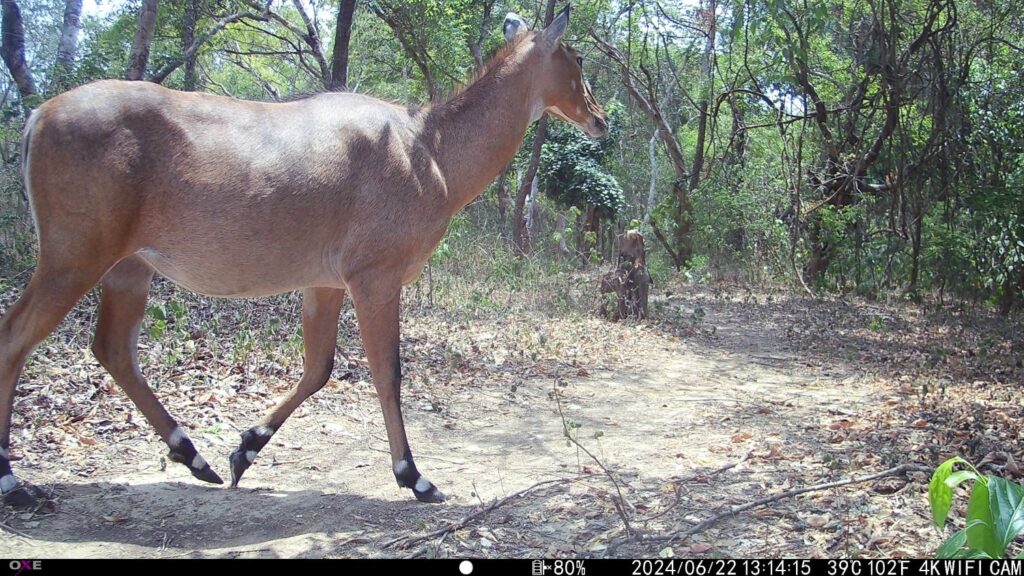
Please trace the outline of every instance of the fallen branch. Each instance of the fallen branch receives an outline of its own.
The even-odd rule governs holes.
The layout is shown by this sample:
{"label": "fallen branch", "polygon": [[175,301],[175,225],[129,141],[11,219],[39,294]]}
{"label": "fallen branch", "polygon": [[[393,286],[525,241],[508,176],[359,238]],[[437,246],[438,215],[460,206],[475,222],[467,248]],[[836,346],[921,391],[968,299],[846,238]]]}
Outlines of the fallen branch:
{"label": "fallen branch", "polygon": [[744,504],[732,507],[725,511],[702,521],[687,530],[673,534],[662,536],[647,536],[640,540],[644,542],[656,542],[661,543],[688,538],[707,529],[720,521],[752,509],[758,508],[777,501],[793,497],[810,492],[824,490],[853,484],[866,482],[886,477],[900,475],[910,471],[931,471],[926,467],[915,464],[904,464],[870,475],[833,482],[814,485],[787,491]]}
{"label": "fallen branch", "polygon": [[692,475],[692,476],[674,479],[672,482],[675,486],[675,501],[663,510],[659,512],[637,520],[645,523],[665,515],[677,506],[681,501],[681,489],[682,485],[702,478],[710,478],[729,470],[750,459],[753,454],[753,450],[747,452],[745,456],[738,460],[706,473]]}
{"label": "fallen branch", "polygon": [[17,530],[4,523],[0,522],[0,529],[29,540],[35,540],[30,536]]}
{"label": "fallen branch", "polygon": [[383,544],[383,548],[388,548],[401,544],[405,548],[433,538],[443,536],[462,528],[478,518],[494,510],[543,486],[551,485],[566,484],[586,478],[582,477],[579,478],[561,478],[542,481],[497,500],[475,512],[443,527],[425,534],[413,537],[407,535],[396,538]]}

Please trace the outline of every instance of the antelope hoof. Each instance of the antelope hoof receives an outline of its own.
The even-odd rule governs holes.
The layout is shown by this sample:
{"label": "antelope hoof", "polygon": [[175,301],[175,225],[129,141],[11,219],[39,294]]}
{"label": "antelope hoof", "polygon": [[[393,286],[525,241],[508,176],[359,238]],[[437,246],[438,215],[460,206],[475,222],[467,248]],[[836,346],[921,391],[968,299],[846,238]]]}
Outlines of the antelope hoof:
{"label": "antelope hoof", "polygon": [[423,492],[421,492],[413,488],[413,491],[418,501],[426,503],[443,503],[447,498],[445,494],[438,490],[435,486],[431,485],[429,489]]}
{"label": "antelope hoof", "polygon": [[249,429],[241,435],[241,442],[238,448],[233,451],[230,456],[230,463],[232,479],[231,487],[235,488],[245,471],[253,462],[262,448],[267,444],[276,430],[268,425],[260,425]]}
{"label": "antelope hoof", "polygon": [[32,508],[37,507],[38,503],[35,497],[33,497],[25,487],[20,487],[10,492],[4,494],[4,503],[12,507],[19,508]]}
{"label": "antelope hoof", "polygon": [[167,440],[169,448],[168,457],[171,461],[183,464],[188,467],[193,476],[202,481],[217,484],[223,484],[223,480],[212,470],[207,462],[197,451],[185,432],[180,427],[176,427]]}
{"label": "antelope hoof", "polygon": [[416,497],[420,502],[433,503],[439,503],[446,501],[446,496],[441,492],[430,482],[424,476],[420,475],[411,487]]}
{"label": "antelope hoof", "polygon": [[192,475],[196,478],[205,482],[221,485],[225,483],[219,476],[208,464],[204,468],[198,469],[190,468]]}
{"label": "antelope hoof", "polygon": [[251,462],[247,457],[244,447],[240,447],[231,453],[229,458],[230,462],[231,476],[231,488],[236,488],[242,476],[251,464]]}
{"label": "antelope hoof", "polygon": [[178,451],[172,450],[168,453],[168,458],[172,461],[185,465],[194,477],[205,482],[216,484],[223,484],[223,480],[216,474],[202,456],[195,452],[194,448],[191,448],[191,443],[189,443],[191,457],[189,457],[188,452],[184,453]]}

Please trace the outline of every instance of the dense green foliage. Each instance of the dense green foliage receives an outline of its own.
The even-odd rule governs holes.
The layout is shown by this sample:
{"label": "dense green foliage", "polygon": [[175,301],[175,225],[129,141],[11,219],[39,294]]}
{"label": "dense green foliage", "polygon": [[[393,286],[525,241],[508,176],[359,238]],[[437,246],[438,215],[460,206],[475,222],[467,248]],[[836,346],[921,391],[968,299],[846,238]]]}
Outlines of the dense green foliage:
{"label": "dense green foliage", "polygon": [[625,203],[624,194],[620,185],[604,166],[615,147],[621,132],[621,105],[614,104],[607,109],[611,128],[606,139],[596,140],[589,138],[576,129],[563,123],[556,124],[550,127],[542,150],[540,173],[544,191],[561,206],[583,208],[589,204],[595,206],[605,217],[614,217],[623,210]]}
{"label": "dense green foliage", "polygon": [[[577,0],[566,41],[581,50],[595,95],[613,112],[613,137],[596,143],[559,121],[550,123],[539,172],[544,195],[527,204],[534,248],[541,257],[563,258],[558,240],[561,229],[587,234],[587,214],[597,212],[596,250],[609,257],[614,233],[639,220],[658,269],[682,268],[691,278],[804,284],[813,290],[855,292],[872,297],[956,299],[990,303],[1009,313],[1024,301],[1024,78],[1024,18],[1019,1],[913,0],[707,0],[693,1]],[[163,0],[147,69],[150,75],[183,59],[187,6],[198,9],[194,36],[205,38],[195,55],[196,89],[248,99],[281,100],[324,89],[329,83],[337,0],[274,1],[269,4],[244,0]],[[401,102],[424,103],[454,90],[486,56],[502,46],[501,22],[507,11],[516,11],[535,25],[543,19],[544,3],[517,1],[359,0],[352,30],[348,72],[349,89]],[[31,264],[31,226],[16,167],[25,105],[5,68],[0,183],[0,267],[17,272]],[[87,1],[75,65],[66,86],[124,74],[136,26],[139,0]],[[28,62],[44,98],[55,94],[54,67],[64,1],[22,0]],[[469,208],[467,225],[479,235],[508,234],[515,196],[531,158],[528,141],[502,183]],[[170,88],[185,85],[183,65],[162,80]]]}

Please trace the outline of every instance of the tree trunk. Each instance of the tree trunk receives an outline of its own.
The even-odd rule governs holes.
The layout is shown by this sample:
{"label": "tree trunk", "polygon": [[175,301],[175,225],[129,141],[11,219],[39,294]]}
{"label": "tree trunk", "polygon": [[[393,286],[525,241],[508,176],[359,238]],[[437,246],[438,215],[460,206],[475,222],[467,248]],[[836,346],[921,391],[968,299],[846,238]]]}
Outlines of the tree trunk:
{"label": "tree trunk", "polygon": [[511,169],[511,163],[504,168],[499,177],[496,192],[498,203],[498,211],[500,222],[500,227],[503,233],[507,233],[507,228],[508,212],[511,207],[511,201],[508,190],[508,176]]}
{"label": "tree trunk", "polygon": [[999,298],[998,303],[999,313],[1004,316],[1008,316],[1016,304],[1024,293],[1024,267],[1021,267],[1015,278],[1008,270],[1002,288],[1002,293]]}
{"label": "tree trunk", "polygon": [[182,89],[186,91],[195,91],[197,86],[196,66],[197,60],[197,55],[196,51],[188,52],[195,41],[195,34],[199,16],[199,8],[198,3],[202,0],[185,0],[185,5],[182,29],[182,49],[184,56],[183,70],[184,74],[182,85]]}
{"label": "tree trunk", "polygon": [[539,166],[541,152],[546,132],[547,118],[545,114],[538,122],[529,164],[525,175],[520,184],[516,197],[513,213],[513,240],[517,255],[524,256],[530,254],[530,241],[526,219],[525,208],[527,198],[530,192],[533,181],[537,174]]}
{"label": "tree trunk", "polygon": [[707,10],[709,25],[705,47],[702,57],[701,69],[704,85],[701,91],[700,100],[697,105],[699,113],[698,117],[697,136],[688,191],[696,190],[700,185],[704,162],[708,117],[708,110],[709,102],[713,88],[712,59],[716,33],[716,16],[717,0],[710,0]]}
{"label": "tree trunk", "polygon": [[588,203],[585,208],[580,234],[579,251],[582,263],[585,265],[590,262],[591,252],[597,245],[600,226],[600,215],[595,205]]}
{"label": "tree trunk", "polygon": [[351,31],[356,4],[356,0],[341,0],[338,13],[332,60],[332,74],[330,90],[335,91],[344,91],[348,89],[347,82],[349,55],[349,48],[351,36]]}
{"label": "tree trunk", "polygon": [[673,192],[676,198],[676,212],[675,216],[676,226],[674,237],[674,242],[676,254],[676,268],[680,269],[688,263],[693,254],[692,223],[693,206],[685,181],[678,180],[674,183]]}
{"label": "tree trunk", "polygon": [[155,31],[159,0],[143,0],[138,19],[138,22],[124,79],[137,81],[143,79],[149,56],[152,39]]}
{"label": "tree trunk", "polygon": [[7,67],[19,90],[23,106],[28,110],[35,106],[38,95],[34,79],[26,61],[25,52],[25,36],[23,22],[19,6],[14,0],[2,0],[2,42],[0,42],[0,53]]}
{"label": "tree trunk", "polygon": [[659,136],[659,130],[656,126],[649,143],[648,149],[650,164],[650,178],[648,194],[645,210],[643,218],[643,222],[649,222],[655,206],[657,177],[657,157],[656,146]]}
{"label": "tree trunk", "polygon": [[730,109],[732,120],[729,149],[731,152],[730,162],[741,167],[745,166],[745,155],[747,139],[746,130],[746,125],[743,106],[739,103],[735,94],[731,94],[727,99]]}
{"label": "tree trunk", "polygon": [[537,237],[538,215],[537,199],[539,192],[539,175],[535,175],[531,184],[527,204],[525,211],[526,215],[526,231],[527,237],[531,240]]}
{"label": "tree trunk", "polygon": [[832,245],[824,236],[820,222],[816,218],[809,227],[809,243],[811,247],[811,254],[807,263],[804,268],[804,278],[812,286],[821,281],[825,272],[830,264],[832,256]]}
{"label": "tree trunk", "polygon": [[468,47],[472,56],[477,69],[481,69],[484,63],[482,49],[482,45],[489,32],[491,21],[491,13],[496,0],[484,0],[482,6],[483,10],[483,14],[478,34],[474,37],[470,37],[467,41]]}
{"label": "tree trunk", "polygon": [[570,253],[567,242],[566,234],[567,230],[567,220],[564,213],[558,213],[556,220],[556,228],[559,240],[559,253],[563,256],[568,256]]}
{"label": "tree trunk", "polygon": [[71,87],[78,44],[78,37],[81,27],[82,0],[67,0],[64,12],[62,30],[57,52],[50,93],[56,93],[64,91]]}
{"label": "tree trunk", "polygon": [[[530,253],[530,243],[524,212],[525,201],[538,170],[542,148],[546,135],[546,130],[548,119],[545,113],[538,122],[528,168],[517,193],[513,216],[513,239],[517,254],[523,256]],[[548,0],[546,9],[545,26],[553,20],[555,0]]]}

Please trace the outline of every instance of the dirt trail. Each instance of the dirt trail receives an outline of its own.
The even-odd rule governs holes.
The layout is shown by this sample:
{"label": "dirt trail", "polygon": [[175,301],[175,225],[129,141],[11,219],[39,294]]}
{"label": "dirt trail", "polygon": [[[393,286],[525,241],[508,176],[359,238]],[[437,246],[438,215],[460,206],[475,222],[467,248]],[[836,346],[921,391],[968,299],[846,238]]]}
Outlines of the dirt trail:
{"label": "dirt trail", "polygon": [[[666,552],[661,545],[626,543],[621,520],[611,504],[615,489],[592,459],[566,444],[554,392],[577,437],[620,480],[634,526],[656,535],[680,531],[726,504],[740,503],[797,486],[883,470],[907,455],[875,453],[843,434],[893,397],[852,364],[811,360],[789,349],[785,336],[787,318],[781,314],[760,318],[735,314],[735,309],[704,302],[706,316],[698,328],[714,327],[714,336],[682,339],[651,326],[610,325],[611,334],[639,331],[647,347],[629,363],[592,370],[587,376],[535,376],[512,387],[483,379],[451,387],[442,413],[412,393],[406,398],[406,422],[420,469],[451,497],[441,506],[421,505],[396,486],[389,468],[382,420],[373,394],[363,393],[356,402],[334,402],[335,384],[288,422],[248,472],[239,490],[201,485],[179,465],[158,469],[164,448],[151,433],[113,446],[101,441],[90,449],[96,469],[81,473],[59,461],[15,463],[20,475],[53,492],[58,509],[52,514],[7,514],[5,523],[31,539],[0,529],[0,557],[363,557],[425,555],[469,556],[650,555]],[[890,491],[863,485],[808,495],[729,520],[687,542],[675,544],[673,554],[726,556],[830,556],[915,554],[934,546],[938,538],[929,530],[922,484],[901,482]],[[544,487],[501,507],[446,538],[408,549],[384,546],[390,539],[430,531],[475,512],[481,504],[555,477],[573,481]],[[195,434],[197,446],[224,476],[237,433]],[[676,481],[737,461],[752,450],[755,457],[712,479]]]}

